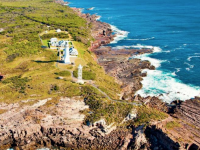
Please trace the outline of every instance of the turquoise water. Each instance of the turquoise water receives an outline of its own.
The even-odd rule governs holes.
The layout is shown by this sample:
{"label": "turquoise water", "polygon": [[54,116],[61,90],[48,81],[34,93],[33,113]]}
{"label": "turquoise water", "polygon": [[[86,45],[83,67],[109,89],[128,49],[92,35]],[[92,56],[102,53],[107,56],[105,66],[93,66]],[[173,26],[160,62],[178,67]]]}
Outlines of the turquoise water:
{"label": "turquoise water", "polygon": [[200,80],[199,76],[200,70],[199,64],[200,64],[200,13],[200,0],[150,0],[117,0],[113,1],[105,0],[70,0],[70,7],[88,8],[95,7],[93,10],[88,10],[84,9],[83,12],[86,13],[96,14],[101,16],[100,20],[111,24],[115,32],[119,34],[117,38],[110,45],[117,48],[124,48],[122,47],[131,48],[136,47],[151,46],[155,47],[155,53],[149,55],[135,56],[135,57],[150,61],[157,67],[156,71],[143,70],[148,72],[148,76],[142,81],[144,87],[137,93],[143,96],[160,96],[160,98],[167,102],[178,99],[185,100],[191,98],[200,94]]}

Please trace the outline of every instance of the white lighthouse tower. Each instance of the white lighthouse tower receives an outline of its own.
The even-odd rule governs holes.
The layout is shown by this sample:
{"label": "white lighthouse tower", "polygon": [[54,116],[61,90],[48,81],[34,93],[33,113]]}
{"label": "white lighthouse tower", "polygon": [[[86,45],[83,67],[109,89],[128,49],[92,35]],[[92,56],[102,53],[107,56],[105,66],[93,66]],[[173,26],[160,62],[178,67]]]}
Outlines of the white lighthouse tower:
{"label": "white lighthouse tower", "polygon": [[81,63],[78,68],[78,81],[77,82],[81,84],[84,84],[84,81],[82,79],[82,70],[83,66],[82,68]]}
{"label": "white lighthouse tower", "polygon": [[69,45],[68,42],[64,50],[64,63],[67,64],[71,64],[70,59],[69,55],[70,57],[69,52]]}

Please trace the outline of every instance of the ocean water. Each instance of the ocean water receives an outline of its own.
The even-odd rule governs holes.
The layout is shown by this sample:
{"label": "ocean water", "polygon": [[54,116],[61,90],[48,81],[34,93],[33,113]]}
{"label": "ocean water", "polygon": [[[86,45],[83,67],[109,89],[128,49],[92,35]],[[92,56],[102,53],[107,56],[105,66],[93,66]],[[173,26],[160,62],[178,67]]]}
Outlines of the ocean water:
{"label": "ocean water", "polygon": [[[143,96],[159,96],[163,101],[168,102],[179,99],[184,100],[200,95],[200,39],[200,0],[122,0],[116,0],[112,1],[108,0],[69,0],[71,7],[86,8],[82,10],[85,13],[96,14],[101,16],[100,21],[106,22],[112,25],[113,29],[118,35],[110,45],[117,48],[126,48],[155,47],[155,50],[153,54],[148,54],[137,56],[133,56],[133,58],[139,58],[143,60],[148,60],[157,68],[154,71],[146,70],[149,75],[142,80],[143,88],[137,92]],[[95,8],[92,10],[85,10],[91,7]]]}

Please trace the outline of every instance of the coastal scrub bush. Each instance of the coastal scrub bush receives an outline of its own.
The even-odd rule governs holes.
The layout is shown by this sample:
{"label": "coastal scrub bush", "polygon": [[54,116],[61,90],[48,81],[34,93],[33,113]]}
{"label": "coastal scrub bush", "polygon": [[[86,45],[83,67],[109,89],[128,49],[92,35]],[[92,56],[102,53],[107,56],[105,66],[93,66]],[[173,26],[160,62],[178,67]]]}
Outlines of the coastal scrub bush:
{"label": "coastal scrub bush", "polygon": [[79,85],[75,83],[73,83],[69,85],[65,87],[64,86],[64,90],[63,95],[67,97],[69,97],[80,96],[81,94],[81,89]]}
{"label": "coastal scrub bush", "polygon": [[10,78],[5,79],[2,83],[5,84],[11,84],[11,87],[19,91],[19,93],[25,93],[26,85],[27,82],[31,80],[27,78],[28,77],[22,78],[19,76],[15,76]]}
{"label": "coastal scrub bush", "polygon": [[87,85],[83,86],[82,86],[81,90],[81,94],[84,98],[89,99],[95,99],[93,100],[103,99],[104,97],[105,96],[101,93],[95,88],[91,86]]}
{"label": "coastal scrub bush", "polygon": [[134,125],[140,125],[148,123],[151,121],[155,121],[156,119],[156,121],[165,119],[165,118],[169,116],[165,113],[158,110],[157,109],[145,106],[140,106],[136,108],[138,113],[137,119],[135,120]]}
{"label": "coastal scrub bush", "polygon": [[56,75],[69,77],[70,75],[71,77],[71,72],[69,71],[62,71],[54,74],[56,74]]}
{"label": "coastal scrub bush", "polygon": [[7,56],[6,60],[7,62],[11,62],[17,57],[19,57],[19,53],[16,53],[12,54],[8,56]]}
{"label": "coastal scrub bush", "polygon": [[53,37],[65,39],[69,38],[69,35],[66,33],[51,33],[47,34],[44,34],[40,37],[44,40],[49,39]]}
{"label": "coastal scrub bush", "polygon": [[101,93],[95,88],[91,86],[85,85],[87,86],[83,86],[81,92],[82,90],[82,95],[85,99],[86,106],[87,105],[88,105],[91,112],[93,112],[94,113],[86,114],[85,123],[89,121],[90,122],[94,122],[101,119],[102,118],[104,118],[108,124],[115,122],[120,123],[129,113],[133,107],[133,105],[124,103],[117,102],[113,102],[109,100],[108,101],[102,93]]}
{"label": "coastal scrub bush", "polygon": [[168,122],[167,121],[166,126],[167,129],[171,129],[182,126],[176,121],[170,121],[172,122]]}

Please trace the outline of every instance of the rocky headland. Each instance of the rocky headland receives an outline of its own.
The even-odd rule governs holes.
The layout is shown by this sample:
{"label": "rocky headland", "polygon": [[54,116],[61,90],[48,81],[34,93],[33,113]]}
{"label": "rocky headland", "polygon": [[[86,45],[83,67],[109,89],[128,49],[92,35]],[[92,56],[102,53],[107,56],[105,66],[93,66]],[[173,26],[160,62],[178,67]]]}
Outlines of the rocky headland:
{"label": "rocky headland", "polygon": [[[12,104],[0,103],[0,110],[6,110],[0,114],[0,149],[4,150],[10,147],[21,150],[33,150],[44,147],[63,149],[118,149],[123,150],[127,149],[142,150],[179,150],[198,150],[200,146],[200,98],[191,99],[184,102],[178,100],[169,104],[162,102],[158,97],[143,97],[134,94],[143,87],[141,83],[143,77],[148,76],[142,69],[155,69],[149,61],[143,61],[139,59],[128,59],[133,55],[138,55],[146,53],[152,53],[154,49],[114,49],[104,46],[111,42],[116,35],[112,35],[112,30],[109,24],[98,21],[96,15],[82,14],[79,9],[74,8],[78,15],[86,19],[88,23],[93,25],[91,33],[95,40],[91,43],[90,51],[94,52],[96,56],[95,60],[103,67],[107,73],[115,78],[117,83],[121,85],[122,90],[121,97],[121,101],[131,102],[135,102],[148,108],[154,108],[169,115],[166,119],[157,121],[151,121],[143,125],[136,126],[132,124],[125,127],[112,124],[108,125],[102,120],[96,122],[91,125],[87,125],[83,124],[85,116],[81,111],[89,108],[84,101],[84,97],[69,97],[50,98],[42,100],[34,101],[30,99],[17,104]],[[137,118],[137,111],[133,114],[128,114],[127,119],[134,122]],[[63,4],[63,1],[56,1],[60,4]],[[33,103],[33,105],[28,104]],[[133,115],[136,117],[131,117]]]}
{"label": "rocky headland", "polygon": [[[135,95],[135,92],[142,88],[141,82],[143,77],[147,76],[147,73],[141,70],[146,69],[154,70],[156,68],[148,61],[143,61],[139,59],[129,59],[133,55],[140,55],[146,53],[153,53],[153,49],[115,49],[110,47],[104,46],[112,40],[116,35],[110,37],[112,29],[108,24],[102,28],[98,34],[94,35],[95,40],[92,44],[90,50],[94,52],[97,57],[96,59],[99,64],[104,67],[105,71],[110,75],[114,77],[121,86],[123,92],[121,95],[121,100],[131,101],[135,101],[140,103],[149,107],[155,108],[170,115],[168,118],[162,121],[156,122],[152,122],[144,131],[145,136],[148,142],[144,142],[143,148],[141,147],[138,149],[187,149],[189,150],[194,149],[199,149],[200,145],[200,126],[199,128],[200,118],[199,113],[200,107],[200,98],[197,97],[193,99],[187,100],[184,102],[179,100],[175,101],[170,104],[163,102],[157,97],[142,97],[139,95]],[[129,143],[130,148],[133,149],[137,149],[138,145],[136,147],[137,142],[135,140]],[[102,23],[98,21],[98,25]],[[134,136],[135,139],[138,136]],[[135,145],[132,148],[131,145]]]}

